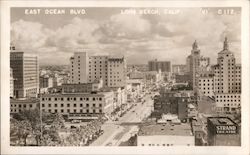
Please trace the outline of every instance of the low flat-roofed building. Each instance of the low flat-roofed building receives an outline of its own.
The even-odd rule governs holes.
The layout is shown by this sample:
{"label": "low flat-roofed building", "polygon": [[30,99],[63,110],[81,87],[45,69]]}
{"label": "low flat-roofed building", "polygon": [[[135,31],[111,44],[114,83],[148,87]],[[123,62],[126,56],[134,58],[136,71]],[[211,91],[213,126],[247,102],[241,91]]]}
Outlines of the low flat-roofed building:
{"label": "low flat-roofed building", "polygon": [[38,106],[39,108],[39,100],[34,98],[24,98],[20,99],[10,99],[10,112],[11,114],[20,112],[24,110],[33,110],[37,108]]}
{"label": "low flat-roofed building", "polygon": [[195,142],[195,139],[191,131],[191,127],[190,124],[181,124],[177,125],[175,124],[165,123],[163,124],[154,124],[144,125],[140,127],[137,138],[137,146],[194,146]]}
{"label": "low flat-roofed building", "polygon": [[114,109],[113,100],[114,102],[114,94],[111,90],[111,92],[106,92],[84,93],[69,93],[65,94],[61,93],[43,94],[42,94],[40,99],[41,105],[41,109],[43,112],[56,113],[60,113],[64,115],[68,116],[69,119],[93,119],[98,117],[98,116],[103,114],[109,117],[111,113]]}
{"label": "low flat-roofed building", "polygon": [[240,146],[241,142],[240,140],[239,127],[233,120],[228,117],[208,117],[207,119],[207,123],[208,141],[208,145],[213,146]]}

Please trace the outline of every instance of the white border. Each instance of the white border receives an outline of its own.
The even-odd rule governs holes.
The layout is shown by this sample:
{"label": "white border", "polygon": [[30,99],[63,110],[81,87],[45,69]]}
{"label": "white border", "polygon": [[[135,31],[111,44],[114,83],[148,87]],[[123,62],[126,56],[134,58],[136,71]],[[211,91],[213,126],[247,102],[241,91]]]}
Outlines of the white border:
{"label": "white border", "polygon": [[[1,10],[1,153],[6,154],[189,154],[196,155],[205,154],[209,155],[214,154],[230,154],[239,155],[249,154],[249,145],[250,147],[249,138],[249,95],[250,97],[249,88],[250,87],[249,80],[249,36],[249,2],[240,0],[236,1],[155,1],[150,1],[4,1],[0,2]],[[132,147],[91,147],[13,147],[9,146],[9,92],[9,57],[10,33],[10,7],[80,7],[78,6],[85,7],[242,7],[241,29],[242,57],[242,124],[242,147],[197,147],[199,146],[191,147]]]}

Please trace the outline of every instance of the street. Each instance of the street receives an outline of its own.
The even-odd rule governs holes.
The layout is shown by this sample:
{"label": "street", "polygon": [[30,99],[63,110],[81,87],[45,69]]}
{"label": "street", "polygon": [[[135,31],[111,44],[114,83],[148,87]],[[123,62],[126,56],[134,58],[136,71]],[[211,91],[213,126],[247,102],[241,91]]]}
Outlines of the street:
{"label": "street", "polygon": [[142,120],[150,115],[152,110],[153,110],[153,101],[151,98],[152,95],[147,95],[143,98],[145,99],[145,103],[142,104],[142,102],[136,103],[136,106],[135,106],[131,109],[122,117],[120,117],[118,121],[108,121],[102,126],[102,130],[104,130],[104,134],[102,135],[90,145],[93,146],[118,146],[123,142],[127,141],[132,135],[136,134],[138,130],[138,126],[135,124],[142,122]]}

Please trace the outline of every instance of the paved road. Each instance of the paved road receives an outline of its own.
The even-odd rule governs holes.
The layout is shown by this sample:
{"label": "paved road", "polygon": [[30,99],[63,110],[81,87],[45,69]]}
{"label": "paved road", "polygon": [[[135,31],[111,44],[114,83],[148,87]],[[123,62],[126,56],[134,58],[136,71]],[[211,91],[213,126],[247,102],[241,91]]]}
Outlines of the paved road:
{"label": "paved road", "polygon": [[121,125],[124,123],[132,123],[141,122],[144,118],[149,116],[151,113],[153,106],[153,100],[151,99],[151,95],[147,95],[143,98],[145,99],[145,104],[139,103],[135,106],[122,117],[120,117],[119,121],[107,121],[102,127],[103,131],[104,129],[104,134],[102,135],[96,140],[90,145],[92,146],[119,146],[122,142],[126,141],[133,135],[138,131],[138,127],[135,125]]}

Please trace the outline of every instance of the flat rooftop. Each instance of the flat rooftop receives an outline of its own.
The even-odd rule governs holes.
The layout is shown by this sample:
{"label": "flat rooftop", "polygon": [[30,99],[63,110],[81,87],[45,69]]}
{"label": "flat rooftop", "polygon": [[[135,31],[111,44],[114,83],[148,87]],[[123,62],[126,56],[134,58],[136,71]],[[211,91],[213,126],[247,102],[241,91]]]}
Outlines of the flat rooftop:
{"label": "flat rooftop", "polygon": [[10,103],[38,103],[39,101],[39,99],[33,98],[21,98],[19,99],[10,99]]}
{"label": "flat rooftop", "polygon": [[209,117],[208,120],[209,120],[215,125],[235,125],[235,121],[234,123],[230,118],[226,117]]}
{"label": "flat rooftop", "polygon": [[164,124],[155,124],[145,125],[141,126],[138,135],[140,136],[144,136],[161,135],[167,135],[184,136],[192,136],[191,128],[190,124],[173,124],[168,123]]}

